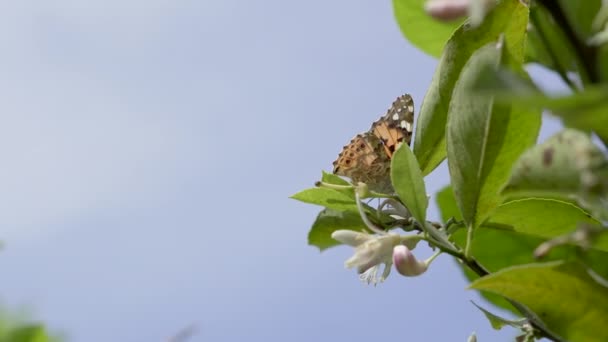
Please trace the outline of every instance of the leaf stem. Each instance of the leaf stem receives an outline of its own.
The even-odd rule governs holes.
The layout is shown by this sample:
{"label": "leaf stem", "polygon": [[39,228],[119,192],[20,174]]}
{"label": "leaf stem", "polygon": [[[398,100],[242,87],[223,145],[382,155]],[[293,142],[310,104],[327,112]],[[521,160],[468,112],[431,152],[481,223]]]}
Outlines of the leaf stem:
{"label": "leaf stem", "polygon": [[465,248],[465,252],[464,256],[468,259],[470,257],[471,253],[471,251],[470,253],[473,237],[474,233],[474,229],[471,225],[470,227],[467,227],[467,236]]}

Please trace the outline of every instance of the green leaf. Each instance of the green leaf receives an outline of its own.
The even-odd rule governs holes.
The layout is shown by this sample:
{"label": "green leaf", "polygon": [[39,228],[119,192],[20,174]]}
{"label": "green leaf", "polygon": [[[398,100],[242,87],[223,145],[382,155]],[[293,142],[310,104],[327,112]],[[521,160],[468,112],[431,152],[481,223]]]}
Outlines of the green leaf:
{"label": "green leaf", "polygon": [[[505,236],[500,234],[506,231],[500,230],[497,235],[495,230],[484,231],[483,227],[475,234],[471,249],[472,254],[486,269],[493,270],[497,270],[505,266],[504,262],[511,261],[525,260],[520,263],[527,263],[532,262],[531,257],[533,249],[543,241],[536,239],[532,244],[512,234]],[[443,222],[445,222],[453,217],[458,220],[462,220],[451,186],[447,186],[438,193],[436,198],[437,202]],[[480,293],[484,298],[495,306],[512,312],[517,315],[520,315],[518,311],[502,297],[489,293]],[[450,238],[458,245],[463,247],[466,240],[466,234],[465,230],[459,230]],[[479,278],[478,275],[460,263],[456,263],[468,280],[472,281]],[[492,253],[485,253],[484,250],[479,250],[480,247],[489,246],[497,245],[499,248]]]}
{"label": "green leaf", "polygon": [[[599,73],[601,79],[604,83],[608,82],[608,63],[599,63],[598,68],[598,75]],[[608,60],[608,44],[607,44],[600,47],[598,53],[598,60],[604,61]],[[604,142],[608,144],[608,140],[604,140]]]}
{"label": "green leaf", "polygon": [[474,86],[476,92],[484,96],[494,95],[497,102],[529,106],[551,110],[552,114],[560,117],[566,126],[576,128],[588,132],[594,131],[603,141],[608,141],[608,92],[608,87],[604,85],[587,87],[582,91],[571,95],[558,97],[550,97],[544,94],[528,79],[505,69],[493,70],[489,68],[484,68]]}
{"label": "green leaf", "polygon": [[518,328],[522,328],[526,321],[525,319],[518,320],[516,321],[503,318],[494,314],[478,305],[474,302],[472,302],[486,317],[492,326],[495,330],[499,330],[503,327],[507,325],[512,326]]}
{"label": "green leaf", "polygon": [[604,1],[603,1],[599,10],[594,17],[591,27],[591,32],[598,33],[596,32],[603,31],[606,27],[608,23],[608,4]]}
{"label": "green leaf", "polygon": [[553,263],[534,264],[512,267],[484,277],[477,280],[471,284],[470,288],[486,291],[505,296],[526,306],[538,315],[549,329],[569,341],[608,341],[608,331],[605,327],[608,314],[608,288],[599,284],[584,270],[582,265],[574,263],[551,262]]}
{"label": "green leaf", "polygon": [[568,198],[574,195],[580,194],[598,181],[600,186],[605,186],[607,165],[606,158],[586,134],[571,129],[567,129],[550,138],[545,142],[529,150],[520,157],[513,169],[510,180],[503,190],[505,194],[512,196],[534,196],[561,197]]}
{"label": "green leaf", "polygon": [[[533,253],[534,249],[544,241],[543,239],[514,232],[509,230],[489,228],[482,226],[475,231],[474,238],[471,244],[470,251],[472,257],[486,269],[491,272],[495,272],[501,269],[515,265],[527,264],[534,262]],[[487,301],[500,308],[510,311],[516,315],[521,315],[510,303],[503,298],[494,294],[481,292],[481,294]],[[460,246],[464,246],[466,242],[466,230],[459,230],[452,237],[455,243]],[[461,264],[457,263],[469,281],[473,281],[479,278],[477,274]],[[551,257],[556,257],[557,254],[551,254]],[[557,256],[564,256],[563,252]]]}
{"label": "green leaf", "polygon": [[481,25],[475,28],[465,24],[460,27],[452,36],[446,45],[422,105],[415,134],[414,151],[424,175],[428,174],[442,162],[446,156],[445,129],[452,92],[462,70],[466,63],[475,51],[485,45],[498,39],[503,33],[507,44],[515,59],[523,61],[523,45],[528,17],[528,7],[517,0],[503,0],[486,17]]}
{"label": "green leaf", "polygon": [[[499,206],[483,225],[487,227],[496,227],[506,229],[511,229],[518,233],[522,233],[544,239],[551,239],[574,231],[580,223],[598,224],[599,222],[578,206],[570,203],[553,199],[533,198],[527,198],[525,199],[510,201]],[[608,252],[608,236],[602,234],[595,243],[593,248]]]}
{"label": "green leaf", "polygon": [[525,105],[534,105],[539,108],[542,108],[542,102],[546,97],[532,81],[525,70],[516,71],[505,68],[497,68],[490,65],[480,66],[479,73],[472,86],[472,90],[479,96],[494,96],[495,101],[503,103],[513,103]]}
{"label": "green leaf", "polygon": [[16,342],[50,342],[51,338],[47,334],[43,325],[33,324],[31,325],[27,325],[21,326],[11,331],[6,338],[7,341]]}
{"label": "green leaf", "polygon": [[361,218],[358,212],[348,211],[337,211],[329,209],[325,209],[319,213],[308,235],[308,243],[319,248],[321,252],[326,249],[341,244],[330,236],[336,230],[344,229],[358,231],[366,231],[366,227]]}
{"label": "green leaf", "polygon": [[508,179],[510,168],[524,150],[534,144],[540,127],[541,116],[539,111],[535,111],[522,107],[513,107],[503,104],[494,103],[492,96],[472,96],[471,90],[484,66],[495,64],[500,61],[501,51],[491,44],[477,51],[466,65],[454,91],[448,118],[447,142],[448,162],[452,184],[459,208],[468,227],[478,227],[502,201],[499,191]]}
{"label": "green leaf", "polygon": [[438,21],[428,15],[424,9],[425,0],[393,0],[393,6],[397,22],[403,34],[408,41],[424,52],[434,57],[439,57],[446,42],[455,30],[459,27],[463,20],[454,21],[449,23]]}
{"label": "green leaf", "polygon": [[[322,182],[328,183],[331,184],[347,186],[347,185],[351,185],[349,182],[343,179],[339,176],[332,173],[330,173],[323,171],[322,174]],[[351,192],[352,194],[352,189]]]}
{"label": "green leaf", "polygon": [[[542,243],[546,241],[546,237],[528,234],[537,223],[544,229],[550,229],[549,225],[565,218],[563,222],[569,229],[573,227],[575,221],[584,216],[583,220],[588,219],[584,212],[573,205],[563,202],[540,199],[530,199],[525,201],[514,201],[499,206],[488,221],[476,230],[471,246],[471,255],[486,269],[491,272],[495,272],[507,267],[535,262],[533,255],[534,250]],[[459,219],[456,201],[450,187],[446,187],[439,192],[437,200],[444,222],[452,217]],[[588,259],[593,263],[595,271],[604,276],[608,276],[608,254],[591,249],[587,254]],[[511,311],[515,314],[520,315],[505,299],[492,293],[482,292],[482,296],[489,302],[498,307]],[[547,256],[547,260],[560,260],[577,254],[576,249],[569,247],[560,247],[555,249]],[[458,246],[464,246],[466,239],[466,230],[459,230],[452,235],[452,239]],[[458,263],[466,278],[471,281],[480,278],[475,273]],[[534,215],[522,215],[525,204],[529,204]],[[564,210],[563,214],[553,221],[550,215],[557,210]]]}
{"label": "green leaf", "polygon": [[446,186],[436,194],[436,201],[440,211],[440,214],[444,223],[453,218],[459,221],[463,220],[454,196],[453,191],[451,186]]}
{"label": "green leaf", "polygon": [[[543,37],[535,25],[532,25],[528,31],[525,50],[526,56],[525,61],[526,63],[535,62],[545,66],[550,69],[555,70],[556,66],[554,58],[551,51],[547,47],[545,43],[545,37]],[[534,13],[540,6],[535,6],[530,9],[530,15],[532,23],[534,23]]]}
{"label": "green leaf", "polygon": [[426,193],[424,180],[416,158],[408,146],[404,145],[394,153],[391,164],[391,179],[396,192],[401,200],[406,206],[416,220],[423,223],[426,221],[426,212],[428,204],[428,199]]}
{"label": "green leaf", "polygon": [[354,195],[350,195],[338,190],[321,187],[316,188],[310,188],[297,193],[291,196],[290,198],[306,203],[313,204],[340,211],[357,211],[357,207],[355,202]]}
{"label": "green leaf", "polygon": [[608,88],[604,86],[600,88],[593,88],[587,87],[584,91],[568,97],[553,99],[547,103],[547,108],[551,109],[552,113],[561,118],[565,126],[579,129],[588,132],[594,131],[604,142],[608,142]]}
{"label": "green leaf", "polygon": [[532,25],[528,34],[528,50],[526,51],[531,58],[531,61],[536,61],[549,68],[563,74],[569,71],[576,71],[579,62],[575,53],[575,49],[561,28],[558,27],[550,13],[542,6],[532,6],[530,13],[530,18]]}

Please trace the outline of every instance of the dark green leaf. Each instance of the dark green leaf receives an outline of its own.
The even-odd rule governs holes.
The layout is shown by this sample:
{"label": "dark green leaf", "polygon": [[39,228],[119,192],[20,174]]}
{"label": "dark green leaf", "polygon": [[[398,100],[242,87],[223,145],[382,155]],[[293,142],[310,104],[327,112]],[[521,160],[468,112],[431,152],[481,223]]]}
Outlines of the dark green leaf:
{"label": "dark green leaf", "polygon": [[[608,63],[603,62],[605,63],[599,63],[598,68],[598,74],[600,75],[600,79],[605,83],[608,82]],[[608,44],[605,44],[598,49],[598,60],[603,61],[604,61],[608,60]],[[603,141],[607,144],[608,144],[608,137],[607,139]]]}
{"label": "dark green leaf", "polygon": [[[491,232],[486,233],[482,226],[475,236],[472,246],[472,255],[488,269],[487,265],[499,270],[502,265],[495,265],[492,259],[484,258],[479,259],[478,254],[484,254],[477,249],[479,248],[475,241],[480,241],[480,246],[490,246],[496,244],[505,250],[503,253],[490,253],[490,258],[495,258],[499,261],[511,260],[512,256],[518,261],[518,254],[524,255],[525,262],[531,262],[530,257],[534,248],[543,241],[536,240],[531,244],[527,243],[522,245],[521,239],[516,238],[497,236]],[[458,220],[462,220],[452,189],[448,186],[441,190],[437,195],[437,202],[443,222],[445,222],[453,217]],[[480,293],[484,298],[495,306],[512,312],[516,315],[520,313],[513,306],[500,296],[489,293]],[[470,282],[480,277],[465,266],[460,263],[455,264],[461,269],[466,277]],[[452,238],[457,245],[463,247],[466,240],[466,235],[464,230],[459,230]],[[521,249],[522,246],[529,246]]]}
{"label": "dark green leaf", "polygon": [[[488,219],[484,226],[491,227],[501,227],[505,229],[511,229],[516,232],[530,235],[545,239],[550,239],[573,232],[580,223],[598,224],[599,222],[590,216],[587,212],[573,204],[566,202],[552,199],[534,198],[528,198],[519,200],[510,201],[499,206]],[[594,245],[594,248],[608,252],[608,236],[602,235]]]}
{"label": "dark green leaf", "polygon": [[481,95],[489,96],[494,95],[496,100],[502,103],[518,104],[524,106],[547,109],[563,120],[564,125],[589,132],[594,131],[603,141],[608,141],[608,103],[608,89],[605,85],[593,87],[588,87],[582,91],[571,95],[558,97],[550,97],[544,94],[527,78],[505,69],[494,70],[486,66],[475,83],[475,91]]}
{"label": "dark green leaf", "polygon": [[502,103],[516,103],[524,105],[535,105],[541,108],[540,102],[546,97],[531,80],[525,71],[515,71],[505,68],[497,68],[491,65],[481,66],[478,76],[473,83],[472,89],[478,96],[494,96],[495,100]]}
{"label": "dark green leaf", "polygon": [[457,220],[462,220],[462,216],[457,205],[451,186],[446,186],[436,194],[436,201],[440,211],[440,214],[444,223],[453,218]]}
{"label": "dark green leaf", "polygon": [[600,9],[602,0],[587,0],[583,1],[559,0],[557,2],[553,1],[549,2],[552,6],[559,6],[566,17],[570,26],[573,28],[583,42],[593,34],[592,27],[593,21]]}
{"label": "dark green leaf", "polygon": [[[545,207],[540,205],[552,200],[534,199],[529,199],[530,202],[517,203],[510,203],[499,206],[487,222],[477,229],[471,247],[471,254],[483,267],[491,272],[495,272],[507,267],[535,262],[533,255],[534,250],[542,243],[546,241],[546,237],[523,234],[531,231],[535,224],[539,224],[542,228],[548,228],[543,221],[555,222],[549,217],[556,209],[549,204]],[[438,205],[444,221],[452,217],[459,219],[456,202],[450,187],[446,187],[437,196]],[[564,211],[563,215],[556,217],[566,219],[562,222],[572,229],[572,223],[579,219],[589,219],[576,207],[567,203],[554,201],[556,206]],[[608,253],[592,250],[587,253],[587,256],[597,272],[604,276],[608,276]],[[482,292],[482,296],[491,303],[501,308],[512,311],[515,315],[520,313],[501,297],[490,293]],[[573,248],[562,247],[554,249],[547,257],[548,260],[558,260],[577,255]],[[458,246],[464,246],[466,239],[466,230],[459,230],[451,237]],[[478,275],[459,263],[457,265],[462,269],[467,279],[471,281],[478,279]],[[531,211],[535,211],[534,215],[529,216],[520,214],[524,203],[531,204]],[[530,201],[539,201],[535,205]],[[547,212],[542,211],[547,208]]]}
{"label": "dark green leaf", "polygon": [[574,263],[550,262],[552,263],[534,264],[512,267],[484,277],[473,282],[470,287],[474,289],[491,292],[502,295],[523,304],[536,313],[549,329],[569,341],[608,341],[608,331],[605,327],[608,314],[608,288],[597,283],[585,270],[581,264]]}
{"label": "dark green leaf", "polygon": [[473,53],[481,47],[491,42],[497,41],[500,36],[504,35],[508,47],[516,60],[523,61],[523,46],[528,17],[528,7],[517,0],[503,0],[486,17],[481,25],[475,28],[465,24],[454,33],[446,45],[436,70],[430,87],[424,99],[416,127],[414,151],[424,175],[428,174],[445,159],[446,155],[445,129],[452,92],[464,66]]}
{"label": "dark green leaf", "polygon": [[484,221],[492,210],[502,202],[499,191],[509,178],[509,170],[523,151],[534,143],[540,127],[540,112],[535,112],[523,107],[512,107],[507,105],[494,103],[492,96],[475,96],[471,94],[471,89],[478,78],[482,66],[495,65],[500,62],[501,51],[491,44],[475,53],[464,68],[454,91],[448,118],[447,145],[449,168],[454,192],[464,219],[468,227],[476,227]]}
{"label": "dark green leaf", "polygon": [[529,55],[532,55],[532,60],[538,62],[551,69],[564,74],[570,71],[574,71],[578,66],[575,49],[562,30],[556,23],[554,19],[548,11],[542,6],[532,6],[530,13],[530,17],[532,25],[529,31],[528,38]]}

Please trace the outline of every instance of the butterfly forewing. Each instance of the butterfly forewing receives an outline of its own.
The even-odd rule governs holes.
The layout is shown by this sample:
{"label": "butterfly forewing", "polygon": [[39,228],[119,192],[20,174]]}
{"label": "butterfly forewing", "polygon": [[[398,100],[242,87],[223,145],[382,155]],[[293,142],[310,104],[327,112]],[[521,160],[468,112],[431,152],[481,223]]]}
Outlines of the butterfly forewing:
{"label": "butterfly forewing", "polygon": [[384,116],[380,119],[372,124],[371,132],[379,138],[383,142],[385,151],[390,158],[401,143],[405,142],[409,145],[411,141],[414,116],[414,107],[412,97],[406,94],[399,97],[392,105]]}

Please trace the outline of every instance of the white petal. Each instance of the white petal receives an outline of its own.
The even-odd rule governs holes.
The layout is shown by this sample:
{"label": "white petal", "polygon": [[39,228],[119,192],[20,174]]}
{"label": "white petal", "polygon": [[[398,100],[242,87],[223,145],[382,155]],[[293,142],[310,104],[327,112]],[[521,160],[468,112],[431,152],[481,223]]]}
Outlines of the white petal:
{"label": "white petal", "polygon": [[358,232],[350,230],[335,230],[331,235],[332,238],[340,242],[354,247],[358,246],[367,241],[374,238],[372,235],[365,233]]}
{"label": "white petal", "polygon": [[357,267],[359,273],[363,273],[369,268],[382,263],[392,262],[393,247],[399,243],[402,238],[396,234],[384,234],[386,235],[376,236],[355,248],[355,254],[344,263],[347,268]]}

